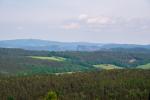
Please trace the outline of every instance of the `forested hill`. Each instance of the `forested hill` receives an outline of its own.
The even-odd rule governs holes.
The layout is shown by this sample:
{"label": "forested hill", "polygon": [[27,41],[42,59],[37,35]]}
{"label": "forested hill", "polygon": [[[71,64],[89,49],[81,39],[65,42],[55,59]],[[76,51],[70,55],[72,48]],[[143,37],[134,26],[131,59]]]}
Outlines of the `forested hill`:
{"label": "forested hill", "polygon": [[[149,100],[150,96],[150,70],[112,70],[106,71],[105,70],[98,72],[76,73],[72,74],[54,75],[35,75],[31,76],[15,77],[2,77],[0,74],[0,99],[3,100]],[[49,99],[50,97],[55,99]]]}
{"label": "forested hill", "polygon": [[0,41],[0,47],[7,48],[20,48],[28,50],[39,50],[56,51],[95,51],[103,49],[121,48],[128,48],[126,49],[133,48],[141,48],[150,49],[150,45],[145,45],[129,44],[113,44],[97,43],[80,42],[65,42],[49,41],[45,40],[31,39],[18,39],[16,40],[6,40]]}
{"label": "forested hill", "polygon": [[145,64],[150,64],[150,51],[147,49],[113,49],[97,51],[90,52],[72,51],[57,52],[43,51],[32,51],[20,49],[16,49],[0,48],[0,73],[5,74],[17,74],[36,74],[43,73],[41,74],[48,73],[56,73],[73,72],[84,71],[97,70],[101,70],[102,68],[106,69],[113,68],[131,68],[142,67],[139,65],[146,65],[146,66],[143,67],[150,68],[148,67],[150,66]]}

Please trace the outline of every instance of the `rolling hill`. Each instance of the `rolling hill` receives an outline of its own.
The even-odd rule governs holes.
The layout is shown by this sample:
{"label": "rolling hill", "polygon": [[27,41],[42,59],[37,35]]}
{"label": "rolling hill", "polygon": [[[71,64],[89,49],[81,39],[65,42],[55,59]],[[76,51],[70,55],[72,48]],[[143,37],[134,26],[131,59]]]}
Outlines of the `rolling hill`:
{"label": "rolling hill", "polygon": [[[133,49],[110,50],[106,51],[107,50],[94,51],[90,52],[86,51],[56,51],[38,51],[28,50],[9,48],[0,48],[0,74],[17,74],[21,75],[40,74],[45,74],[58,73],[71,72],[88,71],[105,69],[128,68],[136,68],[137,66],[144,65],[150,63],[150,54],[149,50]],[[97,65],[95,66],[99,68],[96,68],[92,65]]]}
{"label": "rolling hill", "polygon": [[95,51],[103,49],[122,48],[141,48],[150,49],[150,45],[143,45],[127,44],[110,44],[94,43],[78,42],[63,42],[49,41],[45,40],[31,39],[17,39],[15,40],[6,40],[0,41],[0,47],[5,48],[20,48],[28,50],[39,50],[56,51]]}

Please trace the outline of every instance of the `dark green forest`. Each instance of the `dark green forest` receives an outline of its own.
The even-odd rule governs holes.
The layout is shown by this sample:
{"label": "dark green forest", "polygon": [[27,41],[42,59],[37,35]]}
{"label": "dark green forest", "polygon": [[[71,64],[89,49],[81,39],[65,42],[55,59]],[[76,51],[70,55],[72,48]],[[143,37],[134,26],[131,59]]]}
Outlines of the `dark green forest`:
{"label": "dark green forest", "polygon": [[[23,76],[19,77],[11,76],[0,76],[0,96],[1,100],[58,100],[110,100],[148,100],[148,99],[150,95],[150,70],[137,70],[132,69],[128,70],[108,70],[89,72],[85,72],[83,73],[79,72],[71,74],[55,75],[41,75]],[[45,99],[48,95],[51,97],[57,97],[54,99]]]}

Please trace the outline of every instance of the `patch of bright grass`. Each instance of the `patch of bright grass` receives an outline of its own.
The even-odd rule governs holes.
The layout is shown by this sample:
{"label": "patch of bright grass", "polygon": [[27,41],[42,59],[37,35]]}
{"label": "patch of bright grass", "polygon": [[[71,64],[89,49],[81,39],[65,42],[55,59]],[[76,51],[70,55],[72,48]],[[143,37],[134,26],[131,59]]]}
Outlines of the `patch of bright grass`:
{"label": "patch of bright grass", "polygon": [[109,64],[100,64],[98,65],[92,65],[96,68],[105,69],[107,70],[116,69],[124,69],[121,67]]}
{"label": "patch of bright grass", "polygon": [[56,61],[65,61],[66,59],[67,58],[53,56],[52,57],[48,57],[38,56],[28,56],[34,59],[49,60]]}
{"label": "patch of bright grass", "polygon": [[141,65],[137,66],[137,68],[142,69],[150,69],[150,63],[147,63],[149,64]]}

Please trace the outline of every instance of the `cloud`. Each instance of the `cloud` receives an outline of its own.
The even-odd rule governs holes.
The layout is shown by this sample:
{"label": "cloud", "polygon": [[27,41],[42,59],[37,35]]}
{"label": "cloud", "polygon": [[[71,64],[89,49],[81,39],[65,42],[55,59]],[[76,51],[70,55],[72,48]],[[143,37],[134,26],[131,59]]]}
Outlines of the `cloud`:
{"label": "cloud", "polygon": [[94,17],[88,18],[86,22],[89,24],[110,24],[112,22],[110,18],[109,17],[97,16],[99,17]]}
{"label": "cloud", "polygon": [[135,18],[129,19],[121,17],[117,17],[103,16],[91,16],[86,14],[82,14],[80,15],[74,19],[68,19],[68,21],[64,22],[69,24],[64,24],[63,29],[68,29],[66,30],[73,29],[80,29],[82,31],[99,32],[103,32],[116,33],[129,32],[131,33],[138,32],[138,31],[142,33],[143,32],[147,31],[148,33],[150,30],[150,19],[144,20],[146,19],[139,18]]}
{"label": "cloud", "polygon": [[63,26],[63,29],[69,30],[72,29],[80,29],[80,24],[78,23],[72,23],[74,22],[67,24]]}
{"label": "cloud", "polygon": [[85,20],[89,17],[88,16],[87,14],[83,14],[79,15],[78,19],[79,17],[79,20]]}
{"label": "cloud", "polygon": [[86,14],[81,14],[81,16],[80,14],[78,18],[80,22],[81,21],[82,21],[88,24],[109,24],[113,22],[113,21],[110,17],[104,16],[89,16]]}
{"label": "cloud", "polygon": [[[99,27],[99,26],[101,27],[106,25],[107,27],[108,24],[112,24],[113,21],[111,20],[114,20],[109,17],[103,16],[96,16],[92,17],[86,14],[82,14],[80,15],[75,19],[67,19],[69,20],[64,23],[68,22],[66,23],[68,24],[64,24],[62,27],[62,28],[67,30],[76,29],[80,29],[82,25],[84,28],[88,28],[86,29],[93,27]],[[103,25],[101,26],[99,25]]]}

